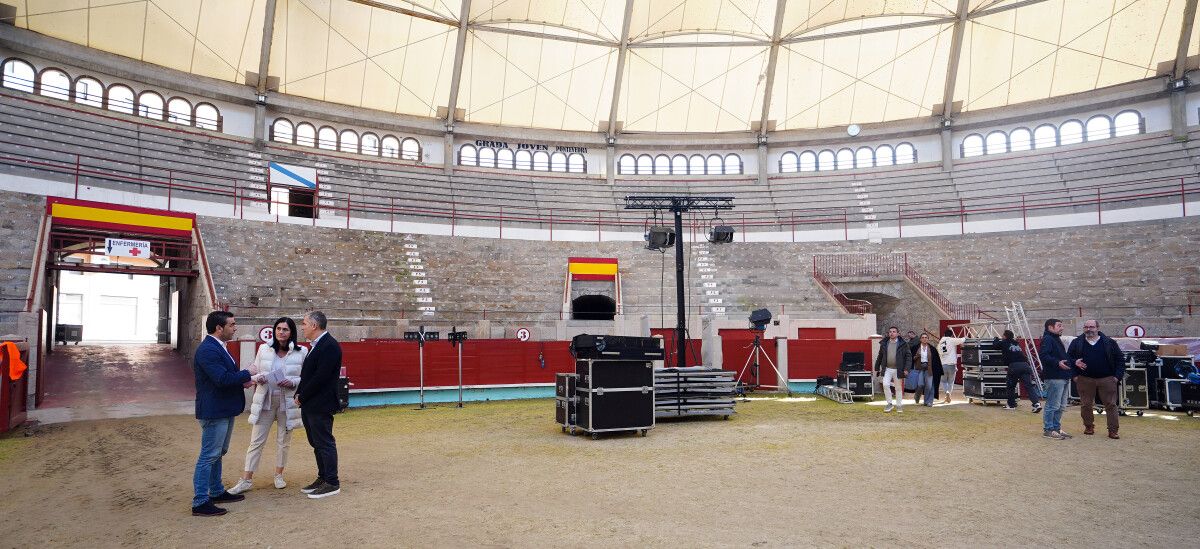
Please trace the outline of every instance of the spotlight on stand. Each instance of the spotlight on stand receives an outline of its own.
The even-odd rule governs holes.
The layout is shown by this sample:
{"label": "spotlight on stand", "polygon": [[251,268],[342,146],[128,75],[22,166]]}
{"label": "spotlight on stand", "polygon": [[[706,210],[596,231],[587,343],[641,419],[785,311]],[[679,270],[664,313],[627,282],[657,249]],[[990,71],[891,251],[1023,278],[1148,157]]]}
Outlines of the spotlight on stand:
{"label": "spotlight on stand", "polygon": [[763,308],[752,311],[749,317],[749,321],[753,330],[765,330],[767,325],[772,321],[772,315],[768,309]]}
{"label": "spotlight on stand", "polygon": [[645,234],[645,239],[647,243],[647,249],[654,250],[659,250],[669,248],[674,246],[676,242],[676,234],[673,228],[662,226],[655,226],[649,228]]}
{"label": "spotlight on stand", "polygon": [[708,242],[716,244],[725,243],[732,243],[734,235],[734,228],[731,226],[723,224],[715,224],[710,230],[708,238]]}

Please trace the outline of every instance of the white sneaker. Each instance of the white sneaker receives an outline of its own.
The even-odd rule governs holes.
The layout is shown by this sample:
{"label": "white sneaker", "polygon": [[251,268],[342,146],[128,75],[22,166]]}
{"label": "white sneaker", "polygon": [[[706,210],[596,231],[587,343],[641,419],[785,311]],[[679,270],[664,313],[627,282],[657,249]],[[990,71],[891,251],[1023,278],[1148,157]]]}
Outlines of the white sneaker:
{"label": "white sneaker", "polygon": [[231,494],[238,495],[250,491],[252,488],[252,481],[245,479],[240,479],[238,483],[227,491]]}
{"label": "white sneaker", "polygon": [[287,484],[282,475],[283,474],[276,474],[274,477],[274,485],[277,489],[281,489],[286,488]]}

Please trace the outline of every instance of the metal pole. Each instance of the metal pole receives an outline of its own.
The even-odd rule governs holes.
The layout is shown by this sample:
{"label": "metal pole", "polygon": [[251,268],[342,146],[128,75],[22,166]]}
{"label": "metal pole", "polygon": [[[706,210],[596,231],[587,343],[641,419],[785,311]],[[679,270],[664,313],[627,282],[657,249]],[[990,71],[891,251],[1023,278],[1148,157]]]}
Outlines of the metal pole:
{"label": "metal pole", "polygon": [[75,172],[75,189],[74,198],[77,199],[79,198],[79,184],[80,166],[81,162],[79,153],[76,155]]}
{"label": "metal pole", "polygon": [[677,239],[675,244],[676,250],[676,289],[677,311],[677,326],[675,335],[676,351],[676,365],[683,365],[681,361],[686,355],[686,343],[685,339],[686,327],[686,320],[684,282],[684,246],[682,228],[682,206],[677,200],[672,209],[674,214],[674,226]]}
{"label": "metal pole", "polygon": [[425,409],[423,374],[423,363],[424,331],[422,326],[420,339],[418,340],[419,348],[419,409]]}
{"label": "metal pole", "polygon": [[1186,193],[1185,184],[1185,180],[1181,176],[1180,180],[1181,196],[1182,214],[1182,217],[1187,217]]}
{"label": "metal pole", "polygon": [[167,210],[170,211],[171,209],[172,194],[173,186],[173,171],[169,171],[168,186],[168,195]]}
{"label": "metal pole", "polygon": [[463,408],[463,386],[462,353],[462,349],[465,344],[465,341],[459,341],[457,345],[458,349],[458,398],[458,407]]}

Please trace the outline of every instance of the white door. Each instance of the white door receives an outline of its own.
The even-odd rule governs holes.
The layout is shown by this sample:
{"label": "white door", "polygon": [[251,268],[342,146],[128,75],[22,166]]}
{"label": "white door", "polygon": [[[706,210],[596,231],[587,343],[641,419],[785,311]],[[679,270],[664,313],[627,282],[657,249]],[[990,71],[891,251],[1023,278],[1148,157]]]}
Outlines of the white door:
{"label": "white door", "polygon": [[138,329],[138,297],[131,297],[101,295],[98,314],[103,318],[103,322],[96,322],[86,327],[92,329],[94,333],[83,333],[84,339],[90,341],[131,341],[137,339]]}

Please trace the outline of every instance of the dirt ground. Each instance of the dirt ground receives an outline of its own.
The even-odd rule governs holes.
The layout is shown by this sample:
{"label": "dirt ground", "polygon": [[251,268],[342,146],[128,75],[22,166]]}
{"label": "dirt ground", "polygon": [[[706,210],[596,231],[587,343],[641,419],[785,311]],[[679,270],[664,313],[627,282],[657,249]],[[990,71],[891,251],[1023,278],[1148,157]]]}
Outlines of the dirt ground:
{"label": "dirt ground", "polygon": [[[853,547],[935,546],[1196,547],[1200,526],[1191,512],[1200,489],[1200,419],[1168,413],[1122,418],[1121,440],[1083,436],[1076,406],[1067,411],[1064,427],[1078,436],[1065,442],[1040,437],[1040,417],[1029,413],[960,403],[928,409],[907,405],[904,415],[884,414],[879,406],[803,399],[740,402],[734,419],[661,422],[647,437],[613,436],[597,439],[562,434],[554,421],[552,400],[479,403],[419,411],[409,407],[354,410],[338,416],[335,425],[341,463],[342,494],[322,500],[307,500],[297,490],[315,477],[314,461],[301,430],[295,433],[285,490],[271,487],[272,436],[254,489],[223,518],[190,517],[191,476],[200,436],[195,420],[185,416],[82,422],[39,428],[0,439],[0,546],[272,546],[276,547],[381,546],[465,547],[600,546],[830,546]],[[242,416],[224,464],[227,486],[242,467],[249,429]]]}

